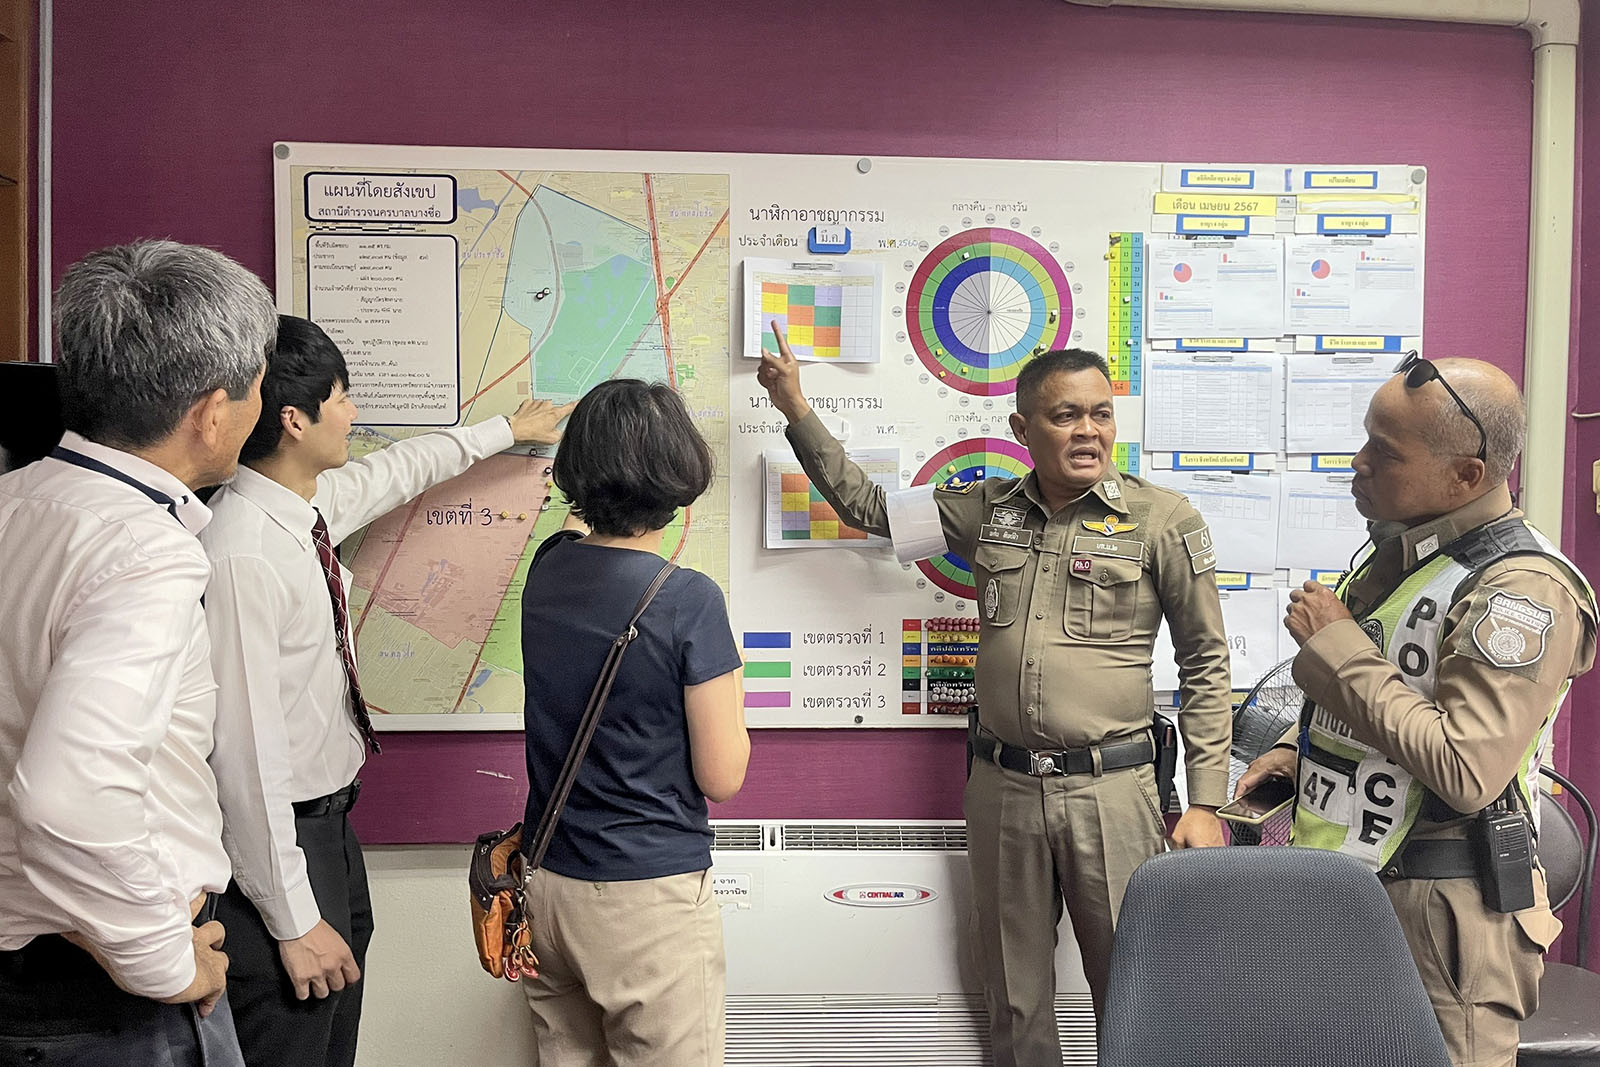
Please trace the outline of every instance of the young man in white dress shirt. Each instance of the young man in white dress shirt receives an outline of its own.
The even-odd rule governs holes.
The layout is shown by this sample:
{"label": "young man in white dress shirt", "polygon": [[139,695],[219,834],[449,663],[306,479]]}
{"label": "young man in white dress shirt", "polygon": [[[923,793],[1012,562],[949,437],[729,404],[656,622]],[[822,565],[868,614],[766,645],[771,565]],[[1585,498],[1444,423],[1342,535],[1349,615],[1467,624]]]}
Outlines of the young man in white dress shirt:
{"label": "young man in white dress shirt", "polygon": [[236,1065],[242,1062],[225,998],[224,929],[209,915],[229,876],[216,786],[210,766],[216,696],[202,602],[210,571],[196,534],[212,516],[193,491],[230,476],[259,412],[259,381],[278,323],[270,294],[255,276],[216,251],[159,240],[101,250],[69,269],[55,299],[59,381],[66,434],[51,456],[0,477],[0,550],[4,594],[0,625],[0,1064]]}
{"label": "young man in white dress shirt", "polygon": [[360,688],[347,603],[349,579],[332,550],[343,538],[431,487],[516,443],[553,444],[569,407],[528,400],[510,418],[496,417],[470,427],[426,433],[349,463],[347,439],[358,412],[347,394],[348,374],[340,351],[320,328],[306,320],[283,315],[262,388],[262,414],[243,451],[240,473],[210,501],[216,517],[202,539],[214,571],[206,608],[220,693],[217,749],[210,760],[218,778],[234,880],[219,909],[230,930],[230,990],[240,1039],[249,1067],[347,1067],[354,1062],[361,998],[360,976],[373,923],[361,849],[347,819],[368,747],[377,748]]}

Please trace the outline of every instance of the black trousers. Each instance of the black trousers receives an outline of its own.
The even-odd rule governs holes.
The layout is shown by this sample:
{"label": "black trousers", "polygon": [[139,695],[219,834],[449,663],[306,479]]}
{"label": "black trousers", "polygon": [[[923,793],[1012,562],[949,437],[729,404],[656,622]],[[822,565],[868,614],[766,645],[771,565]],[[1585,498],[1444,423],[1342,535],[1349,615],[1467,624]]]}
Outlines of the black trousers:
{"label": "black trousers", "polygon": [[[224,948],[231,959],[227,987],[246,1067],[354,1067],[364,980],[323,998],[296,999],[277,947],[253,903],[233,884],[222,898],[217,912],[228,933]],[[306,859],[310,883],[322,917],[345,939],[364,975],[373,922],[367,878],[361,848],[345,813],[296,817],[297,842]]]}
{"label": "black trousers", "polygon": [[239,1067],[242,1063],[226,995],[204,1020],[190,1004],[171,1005],[131,995],[116,986],[103,968],[86,952],[56,935],[43,935],[16,951],[0,952],[0,1067],[168,1067]]}

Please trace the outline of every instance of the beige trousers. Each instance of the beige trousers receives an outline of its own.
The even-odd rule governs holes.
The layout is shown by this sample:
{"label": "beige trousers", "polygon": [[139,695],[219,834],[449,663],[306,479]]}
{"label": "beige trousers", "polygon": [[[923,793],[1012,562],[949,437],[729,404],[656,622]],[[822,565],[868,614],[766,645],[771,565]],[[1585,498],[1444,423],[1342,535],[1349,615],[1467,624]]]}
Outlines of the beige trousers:
{"label": "beige trousers", "polygon": [[983,979],[996,1067],[1058,1067],[1063,1061],[1054,1009],[1056,929],[1065,903],[1081,953],[1098,1018],[1103,1008],[1115,922],[1128,880],[1140,863],[1164,849],[1165,826],[1158,814],[1154,770],[1149,765],[1094,775],[1037,778],[1003,769],[980,757],[974,760],[965,798],[974,909],[974,939]]}
{"label": "beige trousers", "polygon": [[[1385,885],[1438,1018],[1454,1067],[1515,1067],[1520,1023],[1537,1009],[1539,980],[1543,972],[1542,954],[1561,927],[1545,906],[1514,914],[1498,913],[1486,907],[1475,879],[1411,879],[1386,880]],[[1537,898],[1545,899],[1541,885]]]}
{"label": "beige trousers", "polygon": [[542,870],[529,876],[526,897],[533,949],[539,960],[538,978],[524,978],[521,984],[533,1014],[540,1067],[718,1067],[723,1065],[725,966],[720,908],[712,897],[711,871],[634,881],[596,882],[576,880]]}

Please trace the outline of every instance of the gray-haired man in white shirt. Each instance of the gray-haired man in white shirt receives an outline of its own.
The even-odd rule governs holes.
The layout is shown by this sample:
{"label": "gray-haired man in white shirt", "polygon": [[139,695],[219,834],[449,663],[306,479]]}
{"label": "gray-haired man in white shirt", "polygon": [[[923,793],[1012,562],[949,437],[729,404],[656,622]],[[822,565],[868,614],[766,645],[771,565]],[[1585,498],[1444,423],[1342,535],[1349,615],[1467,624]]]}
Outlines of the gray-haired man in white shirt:
{"label": "gray-haired man in white shirt", "polygon": [[343,538],[429,488],[518,443],[552,444],[570,407],[530,399],[511,416],[409,438],[348,464],[348,436],[358,412],[346,392],[349,376],[340,350],[318,326],[302,318],[283,315],[262,388],[263,408],[236,479],[210,500],[216,518],[201,537],[214,572],[206,606],[219,692],[218,748],[210,760],[217,773],[235,882],[219,906],[230,933],[230,1000],[249,1067],[335,1067],[354,1063],[361,999],[360,975],[373,926],[364,863],[347,818],[368,747],[377,748],[357,675],[348,603],[349,577],[332,550]]}
{"label": "gray-haired man in white shirt", "polygon": [[229,872],[215,782],[210,768],[216,693],[201,606],[210,568],[195,535],[211,517],[193,490],[229,477],[258,413],[261,372],[277,326],[271,297],[258,279],[219,252],[167,242],[147,242],[94,252],[68,270],[55,300],[65,437],[50,457],[0,477],[0,558],[3,562],[4,613],[0,615],[0,1063],[228,1065],[242,1062],[226,1001],[222,925],[209,920],[210,896],[226,887]]}

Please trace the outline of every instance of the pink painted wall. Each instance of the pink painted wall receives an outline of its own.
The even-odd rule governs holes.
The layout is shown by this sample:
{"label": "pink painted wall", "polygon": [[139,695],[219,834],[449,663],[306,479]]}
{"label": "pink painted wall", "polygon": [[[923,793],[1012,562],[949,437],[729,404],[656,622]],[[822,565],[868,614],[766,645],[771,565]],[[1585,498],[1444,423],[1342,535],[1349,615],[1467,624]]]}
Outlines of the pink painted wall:
{"label": "pink painted wall", "polygon": [[[281,139],[417,144],[1127,160],[1407,162],[1429,167],[1427,333],[1431,352],[1486,357],[1520,376],[1524,318],[1531,57],[1518,31],[1387,22],[1087,9],[1049,0],[812,0],[805,4],[544,0],[540,3],[282,0],[270,4],[145,0],[138,4],[55,5],[53,275],[91,248],[154,234],[217,246],[272,279],[271,142]],[[941,731],[760,732],[745,793],[716,814],[735,817],[960,817],[961,738]],[[516,815],[522,800],[520,736],[469,734],[388,735],[385,756],[370,763],[358,822],[374,842],[460,841]],[[1579,561],[1600,572],[1600,538],[1585,508],[1587,473],[1574,472]],[[1573,731],[1583,771],[1600,774],[1600,732],[1591,722]],[[1590,424],[1573,441],[1577,455],[1600,455],[1600,425]],[[1580,405],[1600,409],[1600,381],[1578,382]],[[1590,256],[1600,256],[1600,217],[1584,226]],[[1582,339],[1600,347],[1600,318],[1580,325]],[[1589,89],[1585,110],[1600,115],[1600,89]],[[1579,293],[1600,295],[1600,266]]]}

